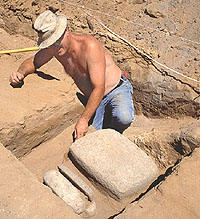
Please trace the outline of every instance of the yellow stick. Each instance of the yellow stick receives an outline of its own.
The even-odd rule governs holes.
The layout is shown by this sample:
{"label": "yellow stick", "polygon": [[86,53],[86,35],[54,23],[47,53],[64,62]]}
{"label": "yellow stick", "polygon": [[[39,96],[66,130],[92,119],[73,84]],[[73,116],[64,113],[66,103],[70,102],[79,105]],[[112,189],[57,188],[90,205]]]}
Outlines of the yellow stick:
{"label": "yellow stick", "polygon": [[11,50],[0,51],[0,54],[4,54],[15,53],[24,52],[31,51],[35,51],[39,50],[39,47],[31,47],[29,48],[25,48],[21,49]]}

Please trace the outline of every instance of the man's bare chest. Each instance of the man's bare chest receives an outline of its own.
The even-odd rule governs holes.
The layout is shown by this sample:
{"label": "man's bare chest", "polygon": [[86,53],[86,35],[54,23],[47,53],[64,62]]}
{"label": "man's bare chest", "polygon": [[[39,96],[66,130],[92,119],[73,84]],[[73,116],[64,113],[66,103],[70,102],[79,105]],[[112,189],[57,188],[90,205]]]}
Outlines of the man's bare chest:
{"label": "man's bare chest", "polygon": [[68,74],[73,78],[79,77],[84,78],[88,76],[88,71],[86,62],[82,59],[78,57],[76,58],[69,56],[67,57],[63,57],[58,59],[58,60],[63,66],[67,74]]}

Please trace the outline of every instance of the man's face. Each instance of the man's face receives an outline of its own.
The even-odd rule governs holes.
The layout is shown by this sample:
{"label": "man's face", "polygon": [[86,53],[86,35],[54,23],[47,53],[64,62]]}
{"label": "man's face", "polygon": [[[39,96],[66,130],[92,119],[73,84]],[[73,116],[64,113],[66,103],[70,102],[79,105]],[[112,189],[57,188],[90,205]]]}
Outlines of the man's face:
{"label": "man's face", "polygon": [[62,56],[66,52],[66,48],[65,47],[63,41],[65,34],[65,32],[55,43],[50,46],[49,47],[50,50],[54,52],[52,53],[56,53],[56,55]]}
{"label": "man's face", "polygon": [[55,43],[51,45],[51,46],[55,48],[59,48],[61,44],[62,40],[64,36],[64,33]]}

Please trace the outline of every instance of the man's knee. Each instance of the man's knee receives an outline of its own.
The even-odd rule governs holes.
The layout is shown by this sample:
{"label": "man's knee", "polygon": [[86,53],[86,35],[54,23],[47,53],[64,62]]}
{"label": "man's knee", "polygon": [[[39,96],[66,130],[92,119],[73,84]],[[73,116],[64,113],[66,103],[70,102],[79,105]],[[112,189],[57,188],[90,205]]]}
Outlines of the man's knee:
{"label": "man's knee", "polygon": [[117,121],[121,124],[125,126],[129,125],[133,122],[134,118],[134,113],[125,111],[123,112],[122,112],[119,114],[118,115]]}
{"label": "man's knee", "polygon": [[118,116],[113,118],[112,124],[111,124],[110,128],[112,128],[116,130],[117,131],[122,134],[126,128],[127,129],[129,127],[134,119],[134,113],[128,112],[124,113],[126,112],[122,112],[121,114],[118,114]]}

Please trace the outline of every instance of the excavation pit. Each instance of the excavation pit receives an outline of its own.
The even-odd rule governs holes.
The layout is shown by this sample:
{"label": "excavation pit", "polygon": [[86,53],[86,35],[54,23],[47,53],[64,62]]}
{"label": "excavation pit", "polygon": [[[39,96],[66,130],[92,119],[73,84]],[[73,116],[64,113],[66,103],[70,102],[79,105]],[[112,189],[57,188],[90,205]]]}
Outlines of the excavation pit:
{"label": "excavation pit", "polygon": [[[72,143],[72,133],[76,122],[83,110],[82,106],[76,97],[77,90],[72,81],[65,73],[62,67],[54,60],[49,63],[38,72],[27,77],[20,88],[12,88],[8,82],[10,73],[16,70],[21,62],[26,58],[34,54],[33,52],[15,54],[6,54],[0,56],[1,81],[0,104],[1,113],[0,118],[0,141],[3,145],[1,149],[1,171],[2,175],[0,184],[4,186],[1,190],[0,213],[0,218],[34,218],[46,218],[49,213],[50,218],[78,218],[75,214],[67,208],[63,201],[53,194],[50,189],[43,185],[43,174],[50,169],[57,169],[57,166],[63,163],[89,184],[96,194],[98,207],[94,218],[112,218],[120,212],[131,202],[140,198],[134,198],[125,204],[120,203],[108,196],[78,170],[67,156],[69,148]],[[152,66],[136,53],[131,52],[129,48],[119,40],[95,25],[95,33],[88,30],[85,18],[76,17],[77,9],[55,5],[54,10],[60,9],[67,13],[69,8],[73,12],[69,17],[69,22],[76,31],[94,34],[115,56],[115,61],[128,73],[134,88],[134,100],[137,113],[135,122],[123,134],[136,144],[152,158],[159,168],[161,176],[150,188],[171,173],[170,168],[184,157],[191,154],[194,149],[200,145],[199,128],[200,103],[199,90],[195,82],[189,80],[170,73],[169,75]],[[172,22],[158,35],[156,41],[149,39],[154,35],[153,31],[142,33],[144,37],[137,41],[139,47],[144,48],[150,47],[149,51],[153,57],[160,57],[160,61],[165,61],[169,66],[176,67],[176,63],[192,77],[199,79],[198,54],[191,48],[185,49],[183,40],[179,43],[172,37],[165,42],[162,34],[167,32],[166,36],[175,34]],[[41,5],[32,1],[25,5],[23,0],[21,5],[7,0],[0,6],[3,12],[0,19],[0,24],[12,34],[17,32],[28,36],[32,38],[36,38],[31,29],[31,21],[39,10],[46,9],[46,1],[42,1]],[[25,48],[35,46],[36,42],[19,35],[10,35],[1,28],[0,33],[0,42],[1,50]],[[126,28],[123,20],[123,28],[132,40],[135,33],[136,24],[132,30],[129,22]],[[120,34],[124,34],[118,20],[116,26],[113,21],[109,21]],[[178,16],[182,22],[182,9],[179,15],[175,4],[168,10],[176,10],[176,20]],[[117,11],[117,15],[125,12],[127,16],[131,16],[129,4],[127,9]],[[198,17],[199,9],[196,16],[194,9],[190,15]],[[165,26],[162,19],[160,23],[160,29]],[[76,26],[72,23],[72,18],[77,22]],[[112,8],[116,11],[115,7],[109,7],[109,13]],[[157,50],[161,44],[163,49]],[[192,31],[190,31],[189,37],[192,37]],[[198,39],[198,33],[193,35]],[[128,20],[135,20],[132,16]],[[147,38],[146,44],[142,41]],[[142,4],[137,7],[142,9]],[[179,53],[179,47],[181,51],[181,57]],[[138,14],[133,11],[132,15]],[[153,46],[153,52],[151,47],[150,42]],[[194,5],[192,0],[190,6]],[[141,15],[142,19],[147,17]],[[90,132],[94,131],[91,127]],[[105,5],[113,4],[111,2]],[[191,64],[184,65],[187,62]]]}

